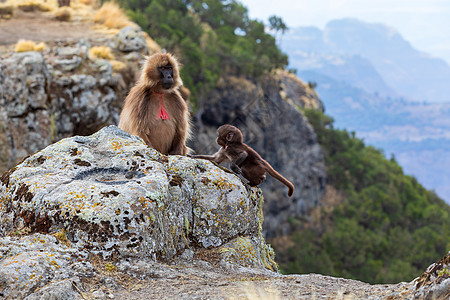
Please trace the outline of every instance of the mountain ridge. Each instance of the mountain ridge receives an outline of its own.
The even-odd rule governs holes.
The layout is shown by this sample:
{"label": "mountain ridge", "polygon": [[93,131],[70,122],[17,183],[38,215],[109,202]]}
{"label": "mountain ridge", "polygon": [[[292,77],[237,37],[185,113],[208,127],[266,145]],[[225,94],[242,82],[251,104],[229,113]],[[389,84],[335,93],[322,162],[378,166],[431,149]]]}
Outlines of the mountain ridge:
{"label": "mountain ridge", "polygon": [[[317,83],[316,88],[326,108],[327,114],[333,116],[337,127],[356,132],[357,136],[365,139],[368,143],[384,150],[387,155],[394,155],[407,173],[415,176],[429,188],[434,189],[442,197],[450,201],[450,190],[446,183],[450,178],[450,173],[445,166],[449,165],[445,158],[450,155],[447,145],[450,140],[450,128],[447,115],[450,111],[450,98],[446,86],[444,90],[439,82],[434,84],[432,79],[422,80],[408,69],[421,70],[424,62],[433,65],[423,72],[423,77],[427,76],[428,69],[433,68],[443,82],[450,80],[450,67],[442,60],[432,58],[428,55],[416,50],[393,29],[381,24],[364,23],[355,19],[333,20],[322,30],[312,27],[297,27],[287,34],[283,42],[283,47],[290,57],[290,67],[297,70],[297,75],[307,81]],[[417,89],[422,89],[421,94],[430,93],[440,93],[442,102],[414,101],[414,94]],[[391,76],[411,75],[411,79],[401,88]],[[387,61],[393,61],[391,75],[387,76],[384,69]],[[435,153],[436,161],[429,162],[430,151]],[[382,54],[387,55],[384,64],[380,70]],[[410,63],[409,69],[402,68],[406,60]],[[409,96],[402,92],[405,88],[410,90]],[[427,145],[432,145],[433,149],[427,149]],[[435,63],[441,67],[434,68]]]}
{"label": "mountain ridge", "polygon": [[[379,23],[368,23],[352,18],[329,21],[323,30],[316,28],[294,28],[284,36],[282,47],[290,56],[291,61],[295,60],[296,55],[294,49],[307,52],[311,51],[323,54],[348,55],[358,55],[367,59],[372,63],[374,67],[389,86],[394,87],[399,94],[411,100],[434,102],[446,102],[450,101],[447,95],[450,93],[450,87],[446,78],[450,78],[450,67],[445,60],[433,57],[421,51],[417,50],[396,31],[390,27]],[[420,89],[422,85],[427,86],[427,90]],[[300,39],[303,43],[297,43]]]}

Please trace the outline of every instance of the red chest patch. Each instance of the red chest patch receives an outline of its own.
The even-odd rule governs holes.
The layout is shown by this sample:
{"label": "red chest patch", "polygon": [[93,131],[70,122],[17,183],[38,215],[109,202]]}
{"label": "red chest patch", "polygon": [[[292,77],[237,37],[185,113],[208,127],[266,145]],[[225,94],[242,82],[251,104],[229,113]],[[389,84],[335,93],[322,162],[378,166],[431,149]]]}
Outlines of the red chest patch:
{"label": "red chest patch", "polygon": [[160,101],[159,114],[158,118],[164,120],[169,120],[170,118],[167,112],[166,111],[164,106],[163,93],[156,92],[154,93],[158,95]]}

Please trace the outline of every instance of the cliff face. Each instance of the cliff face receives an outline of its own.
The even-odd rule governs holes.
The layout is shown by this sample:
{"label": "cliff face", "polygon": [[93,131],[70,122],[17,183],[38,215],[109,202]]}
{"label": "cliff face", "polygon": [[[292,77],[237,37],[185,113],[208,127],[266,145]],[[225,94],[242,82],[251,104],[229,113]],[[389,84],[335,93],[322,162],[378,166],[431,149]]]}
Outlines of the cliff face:
{"label": "cliff face", "polygon": [[264,229],[268,236],[290,232],[289,217],[298,217],[304,214],[308,209],[317,205],[323,195],[326,182],[326,176],[323,158],[313,130],[299,109],[303,107],[322,109],[322,105],[316,94],[293,75],[281,70],[275,74],[267,75],[256,83],[242,78],[232,77],[223,78],[220,82],[219,87],[201,100],[200,109],[194,118],[196,142],[191,143],[191,147],[198,153],[214,153],[220,147],[215,143],[217,126],[227,123],[234,124],[242,130],[244,135],[244,142],[252,147],[279,172],[294,184],[296,188],[292,198],[287,197],[287,187],[268,175],[268,179],[261,186],[265,198]]}

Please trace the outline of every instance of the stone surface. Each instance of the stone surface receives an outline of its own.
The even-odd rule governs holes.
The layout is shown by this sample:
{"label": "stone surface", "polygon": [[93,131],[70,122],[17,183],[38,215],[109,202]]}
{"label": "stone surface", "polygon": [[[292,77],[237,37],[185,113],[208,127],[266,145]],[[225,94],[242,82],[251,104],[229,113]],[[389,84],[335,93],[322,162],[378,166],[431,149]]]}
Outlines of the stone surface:
{"label": "stone surface", "polygon": [[93,256],[88,256],[87,252],[63,244],[59,238],[46,234],[33,234],[28,236],[16,236],[0,237],[0,298],[9,300],[24,299],[127,299],[289,299],[437,299],[426,295],[414,295],[415,287],[414,283],[401,283],[393,285],[372,285],[353,280],[313,274],[297,275],[283,275],[261,268],[251,268],[220,262],[217,252],[206,249],[197,249],[192,256],[179,255],[167,263],[156,262],[148,258],[127,257],[119,257],[114,260],[106,260]]}
{"label": "stone surface", "polygon": [[[295,192],[291,198],[287,196],[287,187],[268,175],[268,179],[260,185],[263,191],[265,200],[264,215],[264,230],[267,236],[282,235],[289,233],[291,226],[287,219],[294,217],[301,217],[311,208],[319,204],[320,200],[324,193],[326,181],[326,173],[322,153],[313,130],[300,110],[303,104],[302,99],[313,92],[307,89],[306,85],[297,85],[297,90],[303,90],[303,94],[292,93],[294,83],[299,84],[300,80],[293,81],[292,75],[285,72],[279,72],[275,75],[266,76],[256,83],[242,78],[230,77],[221,80],[219,87],[203,98],[199,110],[195,117],[195,142],[191,143],[191,147],[199,154],[211,154],[216,152],[219,147],[215,141],[217,136],[216,131],[219,126],[226,123],[232,124],[241,129],[244,135],[244,142],[252,147],[279,172],[295,185]],[[321,108],[321,101],[317,99],[316,107]],[[315,102],[315,98],[310,98],[310,105]]]}
{"label": "stone surface", "polygon": [[265,244],[261,234],[262,212],[262,197],[259,189],[245,186],[240,178],[217,167],[213,163],[180,156],[165,156],[147,146],[140,138],[130,135],[114,126],[109,126],[91,136],[67,138],[45,148],[2,176],[0,188],[0,234],[4,235],[27,227],[30,232],[57,233],[63,230],[74,247],[107,257],[149,257],[155,260],[167,261],[186,249],[195,248],[215,248],[223,246],[220,251],[227,253],[226,262],[276,270],[271,248]]}
{"label": "stone surface", "polygon": [[[57,295],[61,299],[73,299],[69,297],[71,295],[77,295],[68,282],[77,281],[79,276],[87,276],[93,273],[93,268],[90,263],[85,260],[88,255],[74,248],[70,248],[59,243],[56,238],[50,235],[36,234],[30,236],[26,236],[20,239],[15,237],[8,237],[0,238],[0,294],[7,299],[21,299],[26,297],[33,291],[45,287],[35,295]],[[39,299],[36,296],[27,299]],[[64,294],[68,296],[64,298]]]}
{"label": "stone surface", "polygon": [[431,265],[424,272],[421,276],[415,279],[412,283],[412,290],[415,298],[420,299],[450,299],[450,250],[442,259]]}
{"label": "stone surface", "polygon": [[141,29],[133,26],[128,26],[121,30],[120,32],[116,37],[117,48],[121,51],[126,52],[137,51],[146,48],[146,41]]}
{"label": "stone surface", "polygon": [[[118,49],[117,41],[120,37],[130,35],[130,29],[125,28],[115,36],[75,40],[67,39],[47,43],[48,48],[41,53],[31,51],[20,53],[5,52],[0,55],[0,173],[11,168],[25,157],[42,149],[51,143],[67,136],[92,134],[106,125],[117,124],[123,100],[130,89],[134,84],[144,58],[149,52],[145,45],[145,37],[141,31],[134,30],[134,38],[129,42],[134,45],[134,40],[144,41],[143,47],[131,47],[126,54]],[[122,61],[128,66],[119,72],[113,70],[111,61],[103,59],[88,59],[88,50],[93,46],[109,46],[116,60]]]}

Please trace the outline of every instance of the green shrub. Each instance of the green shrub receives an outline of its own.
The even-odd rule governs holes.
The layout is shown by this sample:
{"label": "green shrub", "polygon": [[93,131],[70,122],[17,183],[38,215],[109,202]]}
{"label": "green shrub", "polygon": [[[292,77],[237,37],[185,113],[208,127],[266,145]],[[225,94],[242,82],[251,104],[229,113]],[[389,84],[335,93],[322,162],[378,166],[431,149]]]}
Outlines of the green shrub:
{"label": "green shrub", "polygon": [[297,220],[298,230],[289,237],[293,244],[286,249],[274,245],[281,269],[288,273],[308,273],[313,272],[356,279],[371,283],[394,283],[402,281],[410,281],[421,274],[429,265],[437,260],[450,249],[450,207],[434,193],[421,186],[414,177],[405,175],[395,159],[386,159],[381,151],[366,145],[351,132],[333,129],[333,119],[316,110],[304,110],[305,114],[317,133],[324,155],[330,185],[337,189],[343,197],[342,201],[330,209],[318,208],[321,217],[313,222]]}

